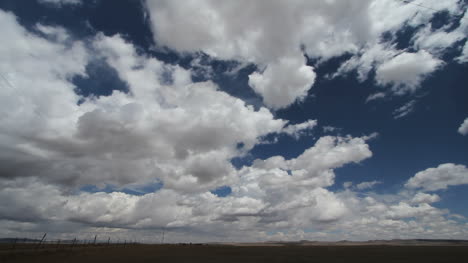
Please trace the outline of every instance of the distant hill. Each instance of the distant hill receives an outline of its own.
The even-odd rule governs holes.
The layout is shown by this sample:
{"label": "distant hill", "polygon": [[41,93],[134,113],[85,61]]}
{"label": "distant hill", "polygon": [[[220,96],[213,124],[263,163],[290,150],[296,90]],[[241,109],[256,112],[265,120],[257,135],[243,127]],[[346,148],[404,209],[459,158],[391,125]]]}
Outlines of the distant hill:
{"label": "distant hill", "polygon": [[0,238],[0,243],[33,243],[38,242],[41,240],[37,239],[21,238]]}
{"label": "distant hill", "polygon": [[350,241],[346,240],[336,241],[312,241],[308,240],[292,241],[269,241],[257,243],[234,243],[236,242],[228,243],[218,243],[222,244],[240,246],[259,246],[263,245],[270,246],[468,246],[468,240],[446,239],[394,239],[392,240],[380,240],[358,241]]}

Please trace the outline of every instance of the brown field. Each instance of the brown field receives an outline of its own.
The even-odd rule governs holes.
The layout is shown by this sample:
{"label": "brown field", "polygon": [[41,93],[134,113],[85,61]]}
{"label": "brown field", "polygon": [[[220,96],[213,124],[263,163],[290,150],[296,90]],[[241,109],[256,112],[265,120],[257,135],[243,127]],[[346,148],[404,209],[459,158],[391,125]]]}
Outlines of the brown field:
{"label": "brown field", "polygon": [[39,249],[25,245],[18,245],[13,249],[5,245],[0,245],[0,262],[72,262],[86,263],[99,262],[189,262],[214,262],[218,263],[231,262],[374,262],[468,262],[468,245],[416,245],[348,244],[318,244],[260,244],[226,245],[145,245],[141,244],[122,246],[112,246],[101,245],[78,247],[71,248],[71,245],[58,246],[54,245],[45,245]]}

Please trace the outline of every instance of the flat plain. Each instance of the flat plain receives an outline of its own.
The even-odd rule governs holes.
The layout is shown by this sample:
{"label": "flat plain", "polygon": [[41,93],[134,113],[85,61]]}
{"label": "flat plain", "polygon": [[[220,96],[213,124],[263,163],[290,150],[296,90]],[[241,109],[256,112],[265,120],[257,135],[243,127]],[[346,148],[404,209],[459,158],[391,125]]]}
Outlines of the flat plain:
{"label": "flat plain", "polygon": [[468,262],[468,248],[467,244],[449,245],[442,243],[425,244],[369,243],[341,243],[301,243],[297,244],[281,243],[223,244],[175,244],[153,245],[137,244],[122,246],[112,246],[100,245],[76,247],[72,248],[69,244],[61,246],[51,245],[45,245],[39,249],[17,246],[14,251],[2,244],[0,256],[0,262],[45,262],[49,263],[58,262],[82,263],[105,262],[205,262],[286,262],[415,262]]}

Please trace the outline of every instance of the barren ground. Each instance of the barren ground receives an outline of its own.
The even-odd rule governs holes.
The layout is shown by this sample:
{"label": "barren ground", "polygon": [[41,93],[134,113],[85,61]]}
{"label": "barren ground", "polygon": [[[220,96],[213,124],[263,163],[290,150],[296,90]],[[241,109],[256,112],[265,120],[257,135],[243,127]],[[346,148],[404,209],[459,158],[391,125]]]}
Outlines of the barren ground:
{"label": "barren ground", "polygon": [[72,262],[88,263],[97,262],[211,262],[320,262],[443,262],[468,262],[468,245],[417,245],[380,244],[376,245],[370,244],[324,244],[318,243],[316,244],[270,244],[216,245],[148,245],[104,246],[75,247],[71,249],[70,245],[59,247],[52,245],[46,245],[39,249],[17,246],[14,251],[3,244],[0,250],[0,262]]}

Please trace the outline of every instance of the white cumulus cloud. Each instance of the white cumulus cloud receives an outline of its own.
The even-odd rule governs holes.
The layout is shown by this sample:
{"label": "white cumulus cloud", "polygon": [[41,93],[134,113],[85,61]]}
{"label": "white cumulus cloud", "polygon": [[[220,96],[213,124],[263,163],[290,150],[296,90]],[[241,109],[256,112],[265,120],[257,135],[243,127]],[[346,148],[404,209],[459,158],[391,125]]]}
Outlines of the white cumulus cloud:
{"label": "white cumulus cloud", "polygon": [[[74,187],[90,184],[102,186],[109,184],[120,186],[131,184],[139,184],[157,179],[163,180],[166,187],[187,191],[213,188],[230,182],[234,174],[230,159],[251,149],[264,135],[281,131],[286,121],[275,119],[270,111],[265,108],[257,110],[238,99],[218,90],[217,86],[210,82],[192,84],[190,77],[190,72],[179,67],[165,64],[156,59],[138,55],[132,44],[126,42],[119,36],[108,37],[101,35],[92,40],[93,50],[87,50],[80,41],[60,42],[61,37],[46,39],[28,32],[17,23],[13,15],[0,10],[0,16],[3,26],[3,35],[8,37],[0,49],[2,81],[1,97],[2,117],[1,139],[2,150],[0,162],[2,173],[7,177],[19,177],[40,176],[45,180]],[[130,93],[115,91],[109,96],[83,98],[75,93],[71,78],[76,75],[85,75],[85,67],[91,57],[90,52],[96,58],[102,58],[117,71],[120,78],[128,84]],[[60,28],[42,28],[45,33],[65,35]],[[167,85],[165,79],[168,73],[172,82]],[[236,149],[239,143],[245,146],[241,149]]]}
{"label": "white cumulus cloud", "polygon": [[466,118],[463,122],[458,129],[458,132],[463,135],[467,135],[468,133],[468,118]]}
{"label": "white cumulus cloud", "polygon": [[403,94],[409,92],[414,92],[419,86],[424,77],[433,72],[444,62],[434,57],[429,53],[423,50],[416,53],[411,53],[405,52],[398,55],[378,66],[376,72],[376,78],[378,83],[383,85],[392,84],[392,90],[397,94]]}
{"label": "white cumulus cloud", "polygon": [[290,124],[283,128],[282,132],[294,137],[296,139],[298,139],[301,135],[305,134],[312,129],[317,126],[317,120],[309,120],[307,121],[302,123],[294,124]]}
{"label": "white cumulus cloud", "polygon": [[446,163],[434,168],[429,168],[423,171],[418,172],[415,176],[409,179],[405,186],[409,188],[421,188],[427,191],[433,191],[443,189],[445,189],[449,186],[453,186],[457,185],[468,184],[468,168],[463,165],[458,165],[450,163]]}
{"label": "white cumulus cloud", "polygon": [[428,203],[432,203],[440,201],[440,197],[436,194],[430,194],[419,192],[413,197],[414,198],[410,201],[414,204]]}
{"label": "white cumulus cloud", "polygon": [[[307,65],[301,53],[321,61],[345,54],[352,54],[351,59],[343,64],[335,76],[347,73],[356,69],[360,80],[365,80],[369,72],[378,67],[377,82],[383,85],[392,84],[394,92],[398,94],[415,90],[426,76],[442,64],[437,58],[422,49],[428,46],[442,45],[447,49],[451,44],[436,44],[438,37],[431,31],[420,30],[415,46],[420,49],[413,53],[402,50],[397,50],[392,41],[383,41],[383,34],[390,34],[394,40],[396,33],[405,26],[417,27],[429,23],[434,14],[439,11],[446,11],[451,15],[460,15],[463,9],[462,5],[455,0],[426,2],[432,8],[421,10],[420,6],[400,1],[387,0],[343,1],[306,1],[302,0],[286,1],[187,1],[182,4],[176,1],[146,1],[156,44],[161,47],[167,47],[182,53],[204,52],[215,58],[254,63],[260,70],[251,74],[249,84],[254,90],[262,96],[266,105],[274,109],[284,108],[303,98],[316,81],[313,67]],[[464,28],[461,24],[448,42],[452,43],[459,39]]]}
{"label": "white cumulus cloud", "polygon": [[356,185],[356,189],[360,190],[364,190],[373,188],[375,185],[379,184],[383,183],[382,182],[375,180],[374,181],[362,182]]}
{"label": "white cumulus cloud", "polygon": [[[155,232],[165,229],[172,242],[204,242],[222,238],[240,241],[317,239],[334,240],[338,239],[415,238],[467,238],[466,225],[450,219],[450,211],[430,206],[441,197],[427,193],[382,195],[368,191],[365,196],[359,190],[369,189],[380,181],[348,183],[343,191],[331,191],[338,168],[370,159],[373,154],[368,143],[378,134],[359,137],[345,136],[326,136],[314,138],[313,145],[296,156],[287,158],[277,155],[235,168],[230,161],[235,157],[244,157],[269,134],[285,134],[298,138],[317,126],[317,119],[294,124],[278,118],[266,107],[255,108],[222,91],[211,81],[192,83],[191,71],[138,52],[134,45],[119,35],[107,36],[99,33],[85,42],[73,39],[64,28],[37,24],[35,34],[22,27],[13,14],[0,10],[0,20],[3,39],[0,52],[0,232],[2,236],[34,236],[46,229],[50,235],[63,239],[86,238],[87,233],[97,233],[115,238],[138,236],[140,241],[155,242]],[[156,42],[182,53],[202,51],[214,57],[256,64],[259,70],[250,75],[250,84],[269,108],[280,109],[304,98],[315,81],[314,69],[306,64],[305,55],[322,60],[348,52],[353,56],[342,66],[343,74],[355,68],[363,81],[375,67],[383,68],[384,83],[403,85],[420,83],[408,77],[405,84],[392,75],[392,63],[414,64],[415,57],[405,61],[403,55],[430,57],[422,51],[410,53],[378,41],[382,32],[398,30],[404,23],[419,25],[428,21],[433,15],[420,13],[414,6],[394,1],[192,1],[181,4],[174,1],[148,1]],[[128,87],[128,92],[114,90],[111,95],[83,97],[77,94],[72,79],[76,76],[86,77],[87,65],[95,59],[105,61]],[[430,191],[467,183],[467,169],[464,165],[445,164],[417,173],[405,186]],[[162,188],[134,195],[124,190],[156,183]],[[455,1],[434,1],[434,8],[457,12]],[[233,192],[224,198],[209,192],[222,186],[229,186]],[[420,82],[429,73],[428,69],[417,74]],[[406,115],[411,105],[396,113]],[[98,187],[91,192],[86,190],[89,185]],[[326,132],[337,128],[324,127]],[[307,231],[312,225],[317,231]]]}
{"label": "white cumulus cloud", "polygon": [[262,96],[265,104],[269,107],[275,109],[283,108],[291,104],[297,100],[303,99],[307,94],[307,92],[311,87],[315,80],[316,75],[313,70],[313,68],[304,64],[305,58],[300,56],[298,57],[285,57],[281,58],[277,61],[268,64],[266,69],[262,73],[255,72],[249,76],[249,84],[253,89],[256,92]]}

